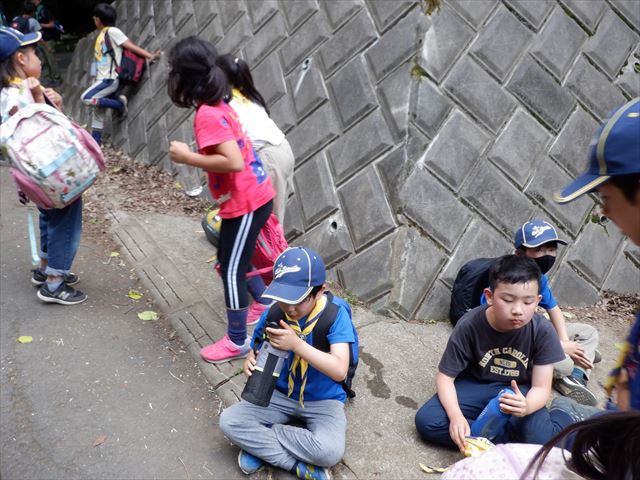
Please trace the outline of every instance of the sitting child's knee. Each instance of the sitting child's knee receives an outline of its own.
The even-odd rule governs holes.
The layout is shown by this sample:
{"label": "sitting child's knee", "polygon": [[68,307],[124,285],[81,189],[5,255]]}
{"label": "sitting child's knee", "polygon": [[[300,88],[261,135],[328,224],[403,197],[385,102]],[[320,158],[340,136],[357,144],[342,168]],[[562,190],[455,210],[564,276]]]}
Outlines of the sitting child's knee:
{"label": "sitting child's knee", "polygon": [[231,436],[236,429],[238,425],[238,417],[234,414],[234,410],[233,405],[223,410],[219,418],[219,426],[224,435],[228,438]]}
{"label": "sitting child's knee", "polygon": [[418,433],[422,440],[432,442],[441,443],[442,432],[446,432],[448,438],[448,433],[449,423],[448,418],[441,407],[434,405],[434,401],[429,401],[419,409],[415,416],[415,425]]}
{"label": "sitting child's knee", "polygon": [[326,444],[320,446],[320,450],[321,454],[316,464],[321,467],[331,467],[335,465],[341,461],[344,455],[345,449],[345,444],[337,445],[336,442],[326,442]]}

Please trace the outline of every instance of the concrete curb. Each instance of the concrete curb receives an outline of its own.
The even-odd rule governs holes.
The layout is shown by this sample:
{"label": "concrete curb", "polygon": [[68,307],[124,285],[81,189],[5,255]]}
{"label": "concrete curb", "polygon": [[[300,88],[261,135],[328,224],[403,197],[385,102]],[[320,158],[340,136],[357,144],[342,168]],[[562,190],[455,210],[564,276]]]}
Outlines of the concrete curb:
{"label": "concrete curb", "polygon": [[227,406],[239,401],[242,386],[231,380],[241,373],[242,359],[214,365],[202,360],[200,353],[200,349],[226,333],[226,326],[223,319],[205,300],[202,294],[191,286],[189,278],[179,269],[154,239],[149,230],[142,225],[134,216],[122,211],[111,212],[113,237],[122,248],[122,253],[133,267],[144,285],[151,293],[162,311],[169,319],[172,325],[210,384]]}

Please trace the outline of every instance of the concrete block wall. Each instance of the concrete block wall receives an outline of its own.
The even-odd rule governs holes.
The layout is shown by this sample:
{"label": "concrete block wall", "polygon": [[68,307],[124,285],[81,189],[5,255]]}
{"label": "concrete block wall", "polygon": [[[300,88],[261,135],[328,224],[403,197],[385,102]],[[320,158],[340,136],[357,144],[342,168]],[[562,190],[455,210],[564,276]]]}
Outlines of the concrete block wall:
{"label": "concrete block wall", "polygon": [[[584,168],[589,141],[597,126],[611,109],[640,94],[640,76],[632,67],[640,58],[640,3],[633,0],[443,0],[441,10],[426,17],[419,2],[392,0],[117,0],[120,27],[144,48],[169,50],[178,39],[197,34],[215,43],[220,52],[232,52],[246,59],[278,125],[285,131],[296,156],[295,194],[289,199],[285,227],[290,242],[312,246],[324,256],[332,278],[380,311],[405,319],[444,319],[447,314],[451,285],[460,266],[469,259],[510,253],[512,231],[529,218],[544,218],[553,222],[571,245],[560,250],[560,261],[552,273],[553,288],[561,303],[577,305],[593,303],[603,289],[637,291],[640,287],[640,251],[622,238],[615,227],[589,223],[596,204],[590,196],[565,206],[555,205],[550,196]],[[113,117],[109,125],[113,141],[138,160],[172,169],[166,150],[171,139],[191,140],[192,112],[172,106],[165,92],[166,58],[151,68],[143,83],[130,93],[129,114],[124,118]],[[67,109],[87,124],[89,111],[80,103],[78,94],[89,84],[88,71],[94,36],[81,40],[66,79]],[[301,81],[303,63],[310,60],[311,66]]]}

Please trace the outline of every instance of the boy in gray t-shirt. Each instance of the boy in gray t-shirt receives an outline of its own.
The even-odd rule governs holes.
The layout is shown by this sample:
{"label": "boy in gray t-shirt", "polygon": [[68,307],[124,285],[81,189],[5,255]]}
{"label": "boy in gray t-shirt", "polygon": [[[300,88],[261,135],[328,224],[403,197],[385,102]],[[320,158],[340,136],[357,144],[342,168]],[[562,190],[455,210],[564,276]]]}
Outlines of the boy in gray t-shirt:
{"label": "boy in gray t-shirt", "polygon": [[437,393],[417,412],[415,420],[418,432],[424,440],[449,446],[456,446],[463,452],[466,438],[471,432],[470,425],[480,414],[487,404],[505,388],[511,388],[514,394],[506,393],[500,396],[499,407],[501,414],[511,416],[503,431],[497,432],[491,440],[498,442],[544,443],[572,421],[566,414],[548,411],[545,406],[550,397],[554,363],[563,359],[564,354],[557,335],[549,321],[534,313],[540,299],[539,291],[540,270],[534,261],[527,257],[508,255],[497,260],[490,270],[490,288],[484,289],[488,305],[475,308],[464,315],[456,325],[440,362],[436,379]]}

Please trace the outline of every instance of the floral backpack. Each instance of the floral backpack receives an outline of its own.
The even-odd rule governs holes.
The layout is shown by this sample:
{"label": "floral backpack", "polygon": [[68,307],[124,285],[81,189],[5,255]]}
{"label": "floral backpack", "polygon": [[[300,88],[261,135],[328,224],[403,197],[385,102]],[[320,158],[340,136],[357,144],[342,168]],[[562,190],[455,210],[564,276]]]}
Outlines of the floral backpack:
{"label": "floral backpack", "polygon": [[[541,447],[540,445],[511,443],[497,445],[481,454],[463,459],[450,466],[441,476],[441,480],[475,480],[486,479],[515,480],[529,480],[533,478],[535,467],[524,475],[530,461]],[[568,461],[571,457],[570,453],[559,448],[554,447],[546,458],[537,475],[537,480],[552,480],[563,479],[570,480],[583,478],[566,468],[565,456]]]}
{"label": "floral backpack", "polygon": [[14,179],[19,190],[40,207],[46,209],[60,209],[70,204],[95,182],[97,174],[105,168],[104,159],[101,149],[88,132],[73,122],[56,108],[46,104],[33,103],[25,106],[3,123],[0,135],[0,143],[4,156],[9,158],[11,165],[10,172]]}

